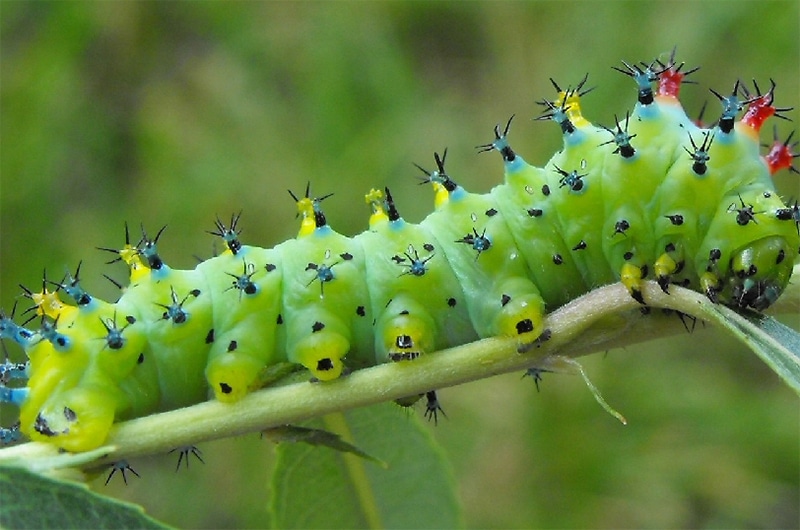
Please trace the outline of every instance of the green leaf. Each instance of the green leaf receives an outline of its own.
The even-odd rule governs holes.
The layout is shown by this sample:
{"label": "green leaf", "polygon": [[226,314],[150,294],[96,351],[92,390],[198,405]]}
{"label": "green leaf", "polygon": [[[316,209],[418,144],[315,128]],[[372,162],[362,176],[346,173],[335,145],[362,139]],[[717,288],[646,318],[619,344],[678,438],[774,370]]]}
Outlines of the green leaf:
{"label": "green leaf", "polygon": [[453,478],[443,453],[417,417],[390,403],[330,415],[309,424],[316,428],[322,427],[338,433],[343,439],[388,463],[387,469],[350,454],[306,444],[283,444],[278,447],[278,457],[272,481],[271,514],[274,528],[451,528],[463,526]]}
{"label": "green leaf", "polygon": [[37,529],[56,528],[96,529],[125,528],[144,528],[163,529],[168,527],[145,515],[141,507],[118,501],[94,493],[85,485],[55,480],[38,475],[21,468],[9,467],[0,467],[0,526],[4,528],[33,528]]}
{"label": "green leaf", "polygon": [[342,440],[339,435],[320,429],[316,429],[290,425],[286,425],[268,429],[262,432],[270,440],[276,443],[287,442],[295,443],[300,442],[306,443],[313,446],[327,447],[331,449],[345,453],[349,453],[374,462],[387,469],[387,464],[361,450],[357,447]]}
{"label": "green leaf", "polygon": [[744,317],[725,307],[718,307],[717,312],[720,316],[718,322],[726,328],[750,348],[768,365],[796,392],[800,395],[800,334],[769,316],[752,312]]}

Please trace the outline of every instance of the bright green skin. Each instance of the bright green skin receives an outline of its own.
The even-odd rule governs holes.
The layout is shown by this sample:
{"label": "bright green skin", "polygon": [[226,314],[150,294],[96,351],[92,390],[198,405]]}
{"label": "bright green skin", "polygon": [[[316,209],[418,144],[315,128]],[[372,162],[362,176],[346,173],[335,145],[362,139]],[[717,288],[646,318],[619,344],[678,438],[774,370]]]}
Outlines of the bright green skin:
{"label": "bright green skin", "polygon": [[[564,147],[543,169],[530,166],[519,155],[505,161],[506,183],[481,196],[454,186],[449,193],[436,183],[436,210],[418,225],[375,215],[370,230],[349,239],[325,225],[301,229],[301,235],[272,249],[243,246],[235,255],[228,251],[199,265],[194,271],[148,270],[139,274],[115,305],[95,300],[91,306],[74,310],[58,322],[58,330],[72,339],[63,352],[43,340],[28,351],[31,361],[30,396],[21,409],[22,432],[72,451],[88,450],[102,444],[113,421],[206,400],[209,387],[220,401],[236,401],[258,386],[263,369],[285,362],[304,365],[320,381],[337,378],[346,366],[355,369],[391,360],[403,361],[479,337],[507,335],[529,344],[543,333],[542,315],[594,287],[622,279],[635,297],[640,280],[661,273],[664,284],[683,282],[731,304],[762,308],[775,300],[787,283],[800,241],[794,220],[779,220],[775,213],[785,206],[775,192],[753,136],[737,127],[730,135],[716,131],[706,174],[696,175],[684,147],[691,149],[688,133],[700,144],[704,133],[690,122],[674,99],[658,99],[649,106],[637,105],[630,119],[629,134],[635,134],[636,155],[626,160],[614,152],[615,145],[598,148],[610,135],[577,116],[575,132],[565,135]],[[114,317],[120,329],[129,315],[137,320],[123,330],[124,346],[116,351],[104,346],[104,325]],[[195,289],[182,306],[189,317],[181,324],[163,318],[164,306],[172,302],[172,288],[180,301]],[[557,168],[582,175],[582,190],[560,185]],[[234,277],[246,275],[256,288],[252,294],[233,287]],[[737,223],[737,209],[752,206],[757,222]],[[412,260],[423,260],[423,274],[410,274]],[[490,246],[478,249],[472,242],[485,236]],[[681,215],[683,224],[669,219]]]}
{"label": "bright green skin", "polygon": [[[356,240],[363,245],[365,255],[369,257],[366,266],[366,280],[375,318],[374,341],[375,362],[386,362],[393,355],[415,356],[446,348],[451,345],[469,342],[478,338],[471,323],[462,289],[437,238],[424,225],[412,224],[401,219],[391,222],[387,220],[376,223],[372,229],[356,236]],[[426,260],[424,274],[415,275],[410,272],[411,262],[406,253],[413,259]],[[396,343],[400,328],[409,339],[404,348]],[[400,264],[397,258],[406,260]]]}
{"label": "bright green skin", "polygon": [[[198,364],[205,369],[205,378],[219,400],[229,402],[238,401],[257,385],[257,379],[263,367],[285,361],[285,350],[279,347],[278,330],[276,323],[281,310],[281,299],[274,294],[280,292],[282,283],[282,267],[281,254],[278,250],[244,246],[235,255],[228,252],[199,264],[198,269],[206,279],[212,298],[213,313],[212,318],[214,332],[208,355],[208,361],[202,360]],[[247,275],[257,288],[252,295],[234,287],[232,274],[238,276]],[[200,330],[199,334],[209,341],[210,322],[207,330]]]}

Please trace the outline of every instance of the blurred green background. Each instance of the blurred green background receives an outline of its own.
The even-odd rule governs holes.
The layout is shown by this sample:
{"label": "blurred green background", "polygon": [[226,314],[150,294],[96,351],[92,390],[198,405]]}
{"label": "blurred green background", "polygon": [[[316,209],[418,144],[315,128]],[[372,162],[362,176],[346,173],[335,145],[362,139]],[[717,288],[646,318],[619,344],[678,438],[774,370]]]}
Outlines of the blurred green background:
{"label": "blurred green background", "polygon": [[[595,91],[585,98],[585,115],[605,125],[634,104],[634,84],[610,66],[667,57],[675,44],[687,66],[703,65],[681,96],[691,116],[708,100],[711,118],[719,107],[707,87],[728,93],[736,79],[778,82],[777,105],[800,106],[800,3],[767,0],[758,2],[269,3],[265,2],[1,2],[0,16],[0,306],[11,309],[20,284],[37,286],[44,267],[55,280],[83,259],[84,286],[111,300],[117,291],[101,274],[124,280],[124,270],[103,264],[109,257],[93,247],[121,245],[125,220],[136,228],[141,221],[151,233],[168,224],[159,248],[169,264],[185,268],[212,254],[212,219],[242,210],[243,240],[269,247],[296,233],[295,208],[285,189],[301,191],[310,180],[315,194],[336,193],[324,203],[329,220],[341,232],[354,235],[366,227],[368,212],[362,196],[372,186],[389,185],[405,218],[418,222],[432,207],[430,191],[416,186],[414,162],[432,168],[432,151],[449,147],[448,172],[470,190],[487,191],[503,178],[498,154],[476,155],[474,146],[492,140],[492,126],[517,113],[511,138],[516,151],[540,166],[561,143],[555,125],[529,121],[541,111],[534,101],[554,94],[548,77],[573,85],[587,72]],[[440,392],[449,419],[432,428],[451,458],[469,527],[713,528],[798,527],[800,516],[800,401],[757,358],[708,329],[667,341],[585,359],[585,366],[606,397],[631,423],[624,427],[600,409],[577,377],[546,375],[539,394],[530,380],[511,375]],[[270,442],[251,436],[202,446],[207,464],[174,474],[175,456],[132,462],[142,478],[97,489],[143,504],[151,515],[182,527],[264,527],[272,453]],[[776,178],[784,194],[800,197],[797,177],[786,172]],[[13,411],[2,410],[3,425],[13,422]],[[793,125],[780,122],[782,139]]]}

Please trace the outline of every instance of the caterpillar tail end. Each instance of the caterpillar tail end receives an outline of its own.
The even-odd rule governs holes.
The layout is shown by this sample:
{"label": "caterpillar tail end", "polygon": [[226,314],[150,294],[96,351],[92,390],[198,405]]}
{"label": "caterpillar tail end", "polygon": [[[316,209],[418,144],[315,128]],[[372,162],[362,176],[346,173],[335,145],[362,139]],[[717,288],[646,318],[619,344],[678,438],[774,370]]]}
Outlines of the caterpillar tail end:
{"label": "caterpillar tail end", "polygon": [[97,448],[105,442],[115,417],[115,400],[102,390],[86,389],[73,389],[57,399],[52,400],[39,410],[28,410],[23,406],[20,416],[22,432],[32,440],[54,444],[64,450],[72,452],[83,452]]}
{"label": "caterpillar tail end", "polygon": [[291,358],[304,366],[311,372],[312,376],[320,381],[329,381],[340,377],[344,368],[343,359],[350,349],[350,342],[340,334],[332,332],[322,331],[308,336],[298,343]]}

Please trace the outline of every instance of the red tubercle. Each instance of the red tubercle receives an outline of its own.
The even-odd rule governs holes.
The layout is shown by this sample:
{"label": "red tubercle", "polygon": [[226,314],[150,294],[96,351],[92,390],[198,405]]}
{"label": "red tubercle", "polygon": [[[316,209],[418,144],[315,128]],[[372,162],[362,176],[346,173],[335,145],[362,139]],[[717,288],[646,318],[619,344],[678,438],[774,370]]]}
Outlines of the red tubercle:
{"label": "red tubercle", "polygon": [[669,97],[678,99],[681,86],[684,82],[693,83],[690,81],[684,81],[685,77],[697,71],[699,67],[692,68],[686,71],[681,71],[685,63],[676,64],[675,59],[676,50],[674,48],[666,65],[658,61],[663,68],[658,74],[658,82],[656,90],[656,94],[659,96]]}
{"label": "red tubercle", "polygon": [[774,83],[769,91],[763,95],[760,95],[750,100],[747,110],[742,118],[742,123],[746,124],[758,132],[768,118],[774,115],[778,109],[772,105],[773,101],[773,93],[775,86]]}
{"label": "red tubercle", "polygon": [[656,92],[658,96],[662,96],[678,98],[681,85],[687,73],[680,72],[680,65],[678,68],[672,67],[672,66],[660,73]]}
{"label": "red tubercle", "polygon": [[764,157],[770,172],[773,175],[782,169],[787,169],[798,174],[798,170],[792,164],[794,158],[800,157],[800,153],[794,153],[793,150],[798,144],[798,142],[791,143],[791,139],[794,133],[793,131],[784,142],[780,141],[776,136],[768,152]]}

